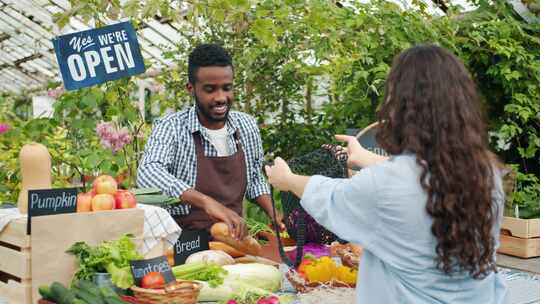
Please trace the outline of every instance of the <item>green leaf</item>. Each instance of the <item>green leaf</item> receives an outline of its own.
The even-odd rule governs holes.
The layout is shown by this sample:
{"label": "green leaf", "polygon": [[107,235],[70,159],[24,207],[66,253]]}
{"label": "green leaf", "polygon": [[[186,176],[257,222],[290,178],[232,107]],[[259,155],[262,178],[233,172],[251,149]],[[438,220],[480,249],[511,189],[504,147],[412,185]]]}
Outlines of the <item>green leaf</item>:
{"label": "green leaf", "polygon": [[94,153],[89,155],[87,161],[90,166],[94,168],[97,168],[100,161],[100,156],[98,154]]}
{"label": "green leaf", "polygon": [[94,94],[90,93],[83,97],[81,101],[82,105],[83,105],[89,108],[93,109],[97,108],[97,102],[96,97]]}

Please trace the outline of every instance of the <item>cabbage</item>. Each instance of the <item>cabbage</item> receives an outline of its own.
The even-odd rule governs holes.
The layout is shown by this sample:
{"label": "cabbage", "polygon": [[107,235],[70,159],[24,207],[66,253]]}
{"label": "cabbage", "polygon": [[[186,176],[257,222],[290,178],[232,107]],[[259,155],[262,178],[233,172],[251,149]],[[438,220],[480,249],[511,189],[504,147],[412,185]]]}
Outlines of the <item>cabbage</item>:
{"label": "cabbage", "polygon": [[282,273],[276,267],[264,264],[254,263],[242,264],[226,265],[222,267],[228,272],[227,278],[239,282],[243,282],[251,286],[266,290],[272,292],[276,292],[281,288],[282,278]]}
{"label": "cabbage", "polygon": [[199,295],[198,301],[202,302],[213,301],[224,301],[250,293],[260,295],[261,297],[270,295],[281,288],[282,274],[278,269],[273,266],[262,264],[253,263],[251,264],[242,264],[226,265],[222,267],[228,272],[222,285],[212,288],[205,282],[201,282],[203,285]]}

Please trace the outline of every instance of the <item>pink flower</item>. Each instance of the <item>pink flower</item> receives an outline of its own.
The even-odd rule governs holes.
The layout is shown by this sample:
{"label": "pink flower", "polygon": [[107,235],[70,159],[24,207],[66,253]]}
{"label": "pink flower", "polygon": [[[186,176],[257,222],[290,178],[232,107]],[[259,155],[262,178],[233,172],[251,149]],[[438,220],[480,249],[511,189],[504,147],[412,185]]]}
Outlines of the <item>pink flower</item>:
{"label": "pink flower", "polygon": [[10,130],[10,126],[9,125],[4,123],[0,123],[0,134],[6,133],[6,132]]}
{"label": "pink flower", "polygon": [[54,89],[50,89],[47,91],[47,95],[52,98],[56,99],[61,96],[64,92],[64,90],[63,86],[58,86],[58,87]]}
{"label": "pink flower", "polygon": [[125,127],[120,129],[116,127],[112,122],[100,122],[96,127],[96,133],[100,139],[100,143],[105,147],[110,149],[115,153],[120,150],[126,145],[132,142],[132,137],[129,133],[129,130]]}

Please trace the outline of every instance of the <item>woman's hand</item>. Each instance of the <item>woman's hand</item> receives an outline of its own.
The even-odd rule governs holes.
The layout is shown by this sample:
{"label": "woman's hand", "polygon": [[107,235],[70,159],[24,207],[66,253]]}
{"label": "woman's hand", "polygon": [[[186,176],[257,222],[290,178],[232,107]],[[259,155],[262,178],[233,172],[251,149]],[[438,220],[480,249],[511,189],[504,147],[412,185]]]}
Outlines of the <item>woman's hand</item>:
{"label": "woman's hand", "polygon": [[365,154],[366,149],[360,144],[355,136],[342,135],[338,134],[339,135],[335,135],[336,140],[347,143],[347,147],[342,149],[347,153],[348,158],[347,163],[349,168],[356,167],[354,166],[359,166],[360,160],[362,159],[362,155]]}
{"label": "woman's hand", "polygon": [[343,135],[335,135],[336,140],[348,143],[347,144],[346,150],[348,157],[348,163],[349,168],[362,167],[366,167],[387,160],[389,157],[378,155],[362,147],[357,138],[353,136]]}
{"label": "woman's hand", "polygon": [[268,180],[270,184],[282,191],[290,191],[290,179],[293,175],[287,163],[282,159],[282,158],[278,157],[274,160],[274,164],[271,166],[265,166],[266,175],[268,176]]}

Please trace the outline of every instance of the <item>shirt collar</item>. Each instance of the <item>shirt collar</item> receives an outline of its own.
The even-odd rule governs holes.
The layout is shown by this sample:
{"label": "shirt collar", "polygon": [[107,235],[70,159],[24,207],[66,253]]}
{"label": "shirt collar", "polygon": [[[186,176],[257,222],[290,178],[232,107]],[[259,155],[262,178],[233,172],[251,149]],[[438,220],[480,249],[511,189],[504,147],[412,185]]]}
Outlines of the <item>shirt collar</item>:
{"label": "shirt collar", "polygon": [[[205,134],[206,133],[204,129],[197,116],[196,110],[196,106],[192,106],[189,110],[188,115],[188,124],[187,124],[191,133],[194,133],[198,131]],[[238,128],[238,122],[232,116],[230,111],[226,123],[228,135],[232,135]]]}

